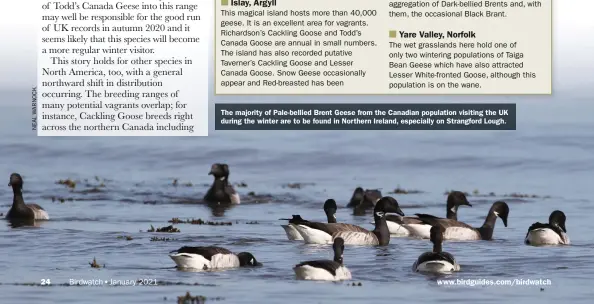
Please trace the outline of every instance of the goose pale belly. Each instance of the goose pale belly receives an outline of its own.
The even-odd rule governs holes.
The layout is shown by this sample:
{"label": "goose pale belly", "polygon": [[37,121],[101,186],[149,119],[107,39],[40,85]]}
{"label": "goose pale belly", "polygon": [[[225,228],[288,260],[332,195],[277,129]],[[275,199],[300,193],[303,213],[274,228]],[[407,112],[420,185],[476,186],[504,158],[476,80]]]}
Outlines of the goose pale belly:
{"label": "goose pale belly", "polygon": [[394,236],[409,236],[410,234],[409,230],[404,226],[392,221],[386,221],[387,225],[391,235]]}
{"label": "goose pale belly", "polygon": [[303,238],[299,232],[295,227],[294,225],[290,224],[286,225],[282,225],[280,226],[284,229],[288,239],[291,240],[303,240]]}
{"label": "goose pale belly", "polygon": [[333,239],[340,237],[344,239],[344,244],[353,245],[379,245],[379,242],[375,234],[368,232],[341,231],[334,234]]}
{"label": "goose pale belly", "polygon": [[49,220],[49,216],[47,212],[44,210],[34,210],[35,217],[33,218],[36,220]]}
{"label": "goose pale belly", "polygon": [[170,254],[171,259],[174,261],[179,268],[188,268],[200,270],[213,269],[230,268],[239,267],[239,260],[236,255],[232,254],[219,254],[213,255],[210,261],[206,259],[201,255],[197,254],[185,253],[177,253],[173,254]]}
{"label": "goose pale belly", "polygon": [[329,281],[350,280],[352,277],[350,272],[347,268],[343,266],[339,267],[336,271],[336,276],[333,275],[325,269],[313,267],[309,265],[302,265],[304,266],[295,267],[293,268],[297,279],[304,280],[318,280]]}
{"label": "goose pale belly", "polygon": [[295,227],[298,231],[302,237],[305,243],[310,244],[328,244],[332,243],[332,236],[325,232],[317,229],[313,229],[307,226],[301,225],[296,225]]}
{"label": "goose pale belly", "polygon": [[432,273],[450,273],[455,271],[459,271],[459,264],[454,265],[446,261],[427,261],[417,265],[416,262],[413,266],[413,271],[419,272]]}
{"label": "goose pale belly", "polygon": [[562,237],[551,229],[545,228],[541,228],[539,229],[535,229],[529,232],[526,238],[526,242],[527,242],[531,245],[550,245],[569,244],[569,239],[564,232]]}
{"label": "goose pale belly", "polygon": [[409,232],[410,236],[418,238],[427,239],[431,238],[430,237],[430,233],[431,225],[423,224],[405,224],[404,226]]}
{"label": "goose pale belly", "polygon": [[444,235],[444,239],[447,240],[456,240],[465,241],[482,240],[481,236],[479,232],[473,229],[462,227],[448,227],[445,232]]}

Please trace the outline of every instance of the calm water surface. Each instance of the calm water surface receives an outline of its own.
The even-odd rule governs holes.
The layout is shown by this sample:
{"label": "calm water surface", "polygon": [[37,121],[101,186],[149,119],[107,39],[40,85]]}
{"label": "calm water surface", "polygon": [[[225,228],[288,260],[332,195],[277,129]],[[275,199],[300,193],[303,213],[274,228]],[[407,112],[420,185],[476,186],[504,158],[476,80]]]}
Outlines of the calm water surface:
{"label": "calm water surface", "polygon": [[[419,299],[425,302],[468,303],[547,302],[587,303],[592,299],[591,279],[594,274],[592,176],[594,165],[594,122],[589,114],[594,107],[583,102],[533,102],[518,104],[518,131],[500,132],[217,132],[206,138],[36,138],[28,128],[28,109],[0,106],[0,180],[17,171],[24,176],[25,201],[42,205],[52,218],[37,228],[10,228],[7,222],[0,225],[0,294],[4,303],[176,303],[176,297],[188,291],[211,298],[222,297],[221,303],[394,303]],[[331,248],[288,241],[278,219],[299,213],[305,218],[325,220],[321,207],[326,198],[335,198],[341,207],[346,205],[354,188],[358,186],[381,189],[385,194],[397,187],[422,190],[422,194],[394,195],[407,215],[421,212],[444,216],[445,190],[454,189],[470,192],[496,193],[496,197],[470,196],[473,207],[461,207],[458,218],[479,227],[491,204],[498,198],[507,201],[511,208],[508,229],[498,220],[493,241],[444,243],[445,249],[454,254],[462,266],[462,272],[443,278],[474,279],[551,279],[552,286],[478,287],[439,287],[435,278],[412,273],[409,269],[419,254],[432,248],[430,242],[394,237],[386,248],[346,246],[345,261],[359,286],[349,286],[345,283],[323,283],[295,281],[291,267],[302,260],[332,258]],[[167,253],[184,245],[220,245],[235,251],[251,251],[265,267],[205,273],[175,271]],[[195,202],[203,196],[211,180],[207,174],[213,162],[227,162],[231,167],[231,181],[248,185],[237,189],[246,203],[228,210],[215,210]],[[527,227],[535,221],[546,221],[552,210],[561,208],[568,217],[567,228],[574,245],[561,248],[535,248],[522,245]],[[156,279],[162,286],[108,287],[68,287],[69,279],[125,280]],[[164,227],[173,217],[232,222],[231,226],[178,224],[181,233],[148,233],[149,226]],[[338,220],[371,228],[370,216],[354,216],[344,207],[338,211]],[[0,212],[6,214],[13,199],[10,187],[0,191]],[[75,190],[56,183],[59,179],[79,180]],[[511,198],[508,193],[528,193],[551,198]],[[94,269],[88,265],[94,258],[106,268]],[[285,186],[290,183],[304,183],[300,190]],[[41,279],[50,279],[52,286],[40,287]],[[175,239],[168,241],[150,241],[155,236]]]}

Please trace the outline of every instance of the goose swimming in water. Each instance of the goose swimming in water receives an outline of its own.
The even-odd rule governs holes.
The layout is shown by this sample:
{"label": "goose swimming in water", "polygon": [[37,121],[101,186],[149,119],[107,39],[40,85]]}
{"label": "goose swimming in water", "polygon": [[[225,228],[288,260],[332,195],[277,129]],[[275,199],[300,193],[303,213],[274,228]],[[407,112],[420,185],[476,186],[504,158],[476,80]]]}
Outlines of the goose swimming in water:
{"label": "goose swimming in water", "polygon": [[333,281],[350,280],[352,277],[351,273],[347,267],[343,265],[344,240],[340,238],[335,239],[333,244],[334,254],[334,260],[317,260],[302,262],[296,265],[293,269],[296,275],[296,278],[302,280],[314,280]]}
{"label": "goose swimming in water", "polygon": [[382,198],[382,194],[380,190],[374,189],[368,189],[363,192],[361,198],[358,204],[354,205],[353,210],[353,215],[365,215],[367,210],[373,209],[377,202]]}
{"label": "goose swimming in water", "polygon": [[548,224],[537,222],[531,225],[528,229],[525,239],[525,244],[534,246],[545,245],[569,245],[570,242],[565,225],[566,217],[562,211],[554,210],[550,215]]}
{"label": "goose swimming in water", "polygon": [[389,212],[398,214],[404,217],[404,214],[401,210],[396,200],[393,197],[387,196],[380,199],[376,204],[374,210],[375,229],[372,231],[367,231],[363,232],[359,231],[340,231],[334,234],[333,239],[340,238],[344,239],[345,244],[354,245],[365,245],[384,246],[389,244],[390,238],[390,233],[386,221],[385,215]]}
{"label": "goose swimming in water", "polygon": [[334,222],[333,223],[312,222],[293,217],[291,224],[300,234],[306,244],[328,244],[332,243],[332,235],[340,231],[349,231],[368,232],[368,230],[356,225],[341,223],[336,223],[334,215]]}
{"label": "goose swimming in water", "polygon": [[352,196],[348,204],[347,205],[348,208],[352,208],[356,206],[360,203],[363,198],[364,191],[363,188],[359,187],[357,187],[354,191]]}
{"label": "goose swimming in water", "polygon": [[207,270],[254,266],[262,266],[250,252],[243,252],[235,254],[225,248],[212,246],[200,247],[194,247],[184,246],[177,250],[170,252],[169,256],[176,264],[178,268],[185,269]]}
{"label": "goose swimming in water", "polygon": [[452,254],[442,251],[443,236],[445,231],[443,227],[439,226],[432,226],[430,230],[430,239],[433,244],[433,252],[426,252],[419,256],[413,265],[413,271],[417,272],[434,273],[443,274],[461,270]]}
{"label": "goose swimming in water", "polygon": [[216,163],[212,165],[209,175],[213,175],[214,179],[213,183],[208,191],[204,197],[204,200],[207,202],[225,204],[240,204],[240,198],[239,194],[235,191],[234,187],[230,184],[229,179],[230,172],[227,164]]}
{"label": "goose swimming in water", "polygon": [[450,219],[437,218],[431,215],[423,214],[416,214],[420,220],[432,226],[437,225],[441,226],[445,229],[444,238],[446,240],[459,240],[463,241],[478,240],[492,240],[494,228],[497,217],[501,218],[505,227],[507,227],[507,222],[509,211],[508,205],[502,201],[497,201],[491,207],[485,220],[483,225],[479,228],[475,228],[465,223]]}
{"label": "goose swimming in water", "polygon": [[[299,232],[295,227],[297,223],[309,222],[303,219],[302,219],[300,215],[293,215],[293,218],[289,219],[280,219],[283,220],[288,220],[290,224],[286,225],[281,225],[285,231],[287,236],[289,240],[303,240],[303,238]],[[336,223],[336,217],[337,205],[335,199],[328,199],[325,203],[323,208],[326,214],[328,223]]]}
{"label": "goose swimming in water", "polygon": [[[386,218],[387,224],[391,234],[394,236],[410,236],[418,238],[429,239],[430,237],[430,230],[432,226],[425,223],[416,217],[404,217],[396,215],[387,215]],[[472,207],[464,193],[459,191],[453,191],[447,196],[446,211],[446,218],[457,221],[457,212],[459,206],[467,206]]]}
{"label": "goose swimming in water", "polygon": [[13,189],[13,203],[11,208],[6,215],[6,219],[11,220],[49,220],[49,216],[47,212],[40,206],[36,204],[25,204],[23,197],[22,190],[24,182],[21,176],[16,173],[11,174],[8,186],[11,186]]}

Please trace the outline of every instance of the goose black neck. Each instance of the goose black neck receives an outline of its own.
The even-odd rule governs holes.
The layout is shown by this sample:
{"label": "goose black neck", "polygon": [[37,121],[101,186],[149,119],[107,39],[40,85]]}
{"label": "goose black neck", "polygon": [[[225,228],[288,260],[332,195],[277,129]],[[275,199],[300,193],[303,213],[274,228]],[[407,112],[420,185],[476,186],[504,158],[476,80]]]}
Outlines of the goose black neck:
{"label": "goose black neck", "polygon": [[433,252],[436,253],[441,253],[442,251],[442,243],[441,241],[437,241],[435,242],[434,243],[433,248]]}
{"label": "goose black neck", "polygon": [[222,177],[217,177],[215,178],[213,183],[213,187],[218,188],[225,188],[223,187],[229,184],[227,175]]}
{"label": "goose black neck", "polygon": [[448,205],[446,214],[446,218],[449,219],[451,219],[457,221],[457,215],[458,207],[459,206],[455,205],[451,207],[450,207],[448,203]]}
{"label": "goose black neck", "polygon": [[334,252],[334,261],[338,263],[343,264],[343,254],[341,248],[336,248]]}
{"label": "goose black neck", "polygon": [[328,223],[337,223],[336,217],[334,212],[326,212],[327,218]]}
{"label": "goose black neck", "polygon": [[21,207],[25,205],[24,202],[22,191],[22,187],[18,185],[12,185],[13,191],[13,207]]}
{"label": "goose black neck", "polygon": [[493,233],[497,217],[493,211],[490,211],[484,222],[484,224],[477,230],[480,232],[482,240],[491,240],[492,238]]}
{"label": "goose black neck", "polygon": [[373,232],[376,236],[378,238],[379,244],[380,246],[384,246],[389,244],[390,238],[390,232],[388,228],[385,216],[380,217],[380,216],[375,215],[374,217],[375,223],[375,228]]}

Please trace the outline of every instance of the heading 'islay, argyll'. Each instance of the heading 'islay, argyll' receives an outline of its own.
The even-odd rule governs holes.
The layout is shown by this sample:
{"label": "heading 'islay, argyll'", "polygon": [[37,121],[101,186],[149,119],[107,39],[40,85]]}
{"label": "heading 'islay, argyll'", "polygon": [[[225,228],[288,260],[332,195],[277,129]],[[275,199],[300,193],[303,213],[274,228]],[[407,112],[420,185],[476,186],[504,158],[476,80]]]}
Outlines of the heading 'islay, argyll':
{"label": "heading 'islay, argyll'", "polygon": [[251,4],[249,0],[231,0],[230,5],[233,6],[240,6],[244,7],[259,6],[265,8],[272,7],[277,5],[276,0],[254,0]]}

